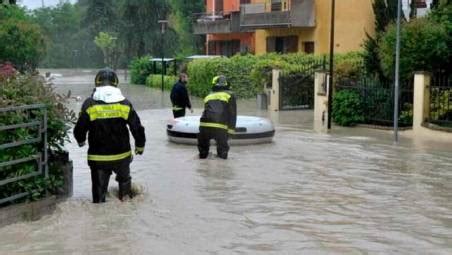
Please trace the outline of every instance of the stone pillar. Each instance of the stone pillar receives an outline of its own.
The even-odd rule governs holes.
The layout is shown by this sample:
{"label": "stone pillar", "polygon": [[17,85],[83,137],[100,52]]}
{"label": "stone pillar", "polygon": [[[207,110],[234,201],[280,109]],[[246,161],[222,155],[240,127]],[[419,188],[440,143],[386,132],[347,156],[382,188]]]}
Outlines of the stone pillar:
{"label": "stone pillar", "polygon": [[415,74],[414,83],[414,90],[413,113],[413,130],[415,134],[421,132],[423,128],[423,124],[429,116],[430,112],[430,83],[431,79],[430,75],[424,72],[419,72]]}
{"label": "stone pillar", "polygon": [[280,88],[279,79],[281,72],[282,71],[278,70],[274,69],[273,71],[272,69],[272,88],[270,94],[270,111],[279,111],[280,103]]}
{"label": "stone pillar", "polygon": [[328,76],[326,72],[316,72],[315,75],[314,103],[314,130],[321,133],[327,133],[328,131]]}

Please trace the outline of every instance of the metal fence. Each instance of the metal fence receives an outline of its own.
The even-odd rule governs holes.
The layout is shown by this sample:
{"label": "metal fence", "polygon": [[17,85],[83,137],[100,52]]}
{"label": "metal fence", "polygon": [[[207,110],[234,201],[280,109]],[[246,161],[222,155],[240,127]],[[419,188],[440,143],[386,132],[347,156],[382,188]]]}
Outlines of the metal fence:
{"label": "metal fence", "polygon": [[279,79],[280,87],[279,94],[280,110],[290,110],[313,109],[314,105],[314,82],[315,72],[319,70],[325,70],[327,63],[325,58],[321,60],[310,60],[303,64],[298,70],[288,73],[282,74]]}
{"label": "metal fence", "polygon": [[446,127],[452,127],[452,75],[448,73],[444,72],[436,72],[432,77],[430,89],[430,111],[429,122],[435,124]]}
{"label": "metal fence", "polygon": [[[0,187],[0,206],[22,199],[30,195],[31,191],[27,191],[23,189],[16,192],[6,192],[7,186],[16,183],[20,187],[20,182],[38,176],[48,177],[47,132],[47,113],[46,106],[41,104],[29,105],[14,107],[0,108],[0,117],[5,118],[8,116],[23,116],[12,123],[0,123],[0,136],[2,139],[0,145],[0,159]],[[33,155],[21,155],[21,153],[12,153],[12,151],[28,145],[35,147]],[[18,170],[21,165],[33,163],[33,171],[22,174]],[[15,132],[25,132],[28,134],[26,138],[20,139],[11,134]],[[7,157],[11,154],[15,154],[13,157]]]}
{"label": "metal fence", "polygon": [[[340,80],[336,81],[335,89],[337,92],[343,90],[351,90],[356,92],[360,97],[362,105],[362,109],[364,120],[363,124],[386,126],[392,126],[394,123],[394,83],[390,82],[383,82],[375,79],[363,78],[355,80]],[[399,106],[399,125],[402,127],[412,126],[412,115],[414,90],[413,89],[413,80],[408,80],[401,83]]]}

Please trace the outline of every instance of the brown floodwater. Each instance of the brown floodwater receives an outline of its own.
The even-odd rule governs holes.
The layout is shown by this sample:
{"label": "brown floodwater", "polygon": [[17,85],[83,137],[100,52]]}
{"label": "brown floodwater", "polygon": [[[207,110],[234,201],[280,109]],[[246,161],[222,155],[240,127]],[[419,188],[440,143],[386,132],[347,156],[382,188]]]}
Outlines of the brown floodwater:
{"label": "brown floodwater", "polygon": [[[121,203],[112,195],[104,205],[91,204],[90,176],[86,161],[86,148],[79,148],[73,143],[67,144],[74,167],[74,196],[59,205],[56,212],[37,221],[14,224],[0,229],[0,254],[452,254],[452,144],[426,141],[420,143],[405,136],[399,145],[393,145],[390,132],[359,128],[349,129],[339,128],[331,135],[319,134],[312,131],[312,111],[298,111],[275,113],[257,110],[255,100],[239,101],[239,114],[267,116],[273,120],[277,131],[272,144],[231,147],[229,161],[219,160],[213,156],[206,160],[198,160],[196,147],[168,143],[166,136],[166,121],[172,117],[167,93],[141,86],[121,85],[121,88],[137,109],[145,127],[148,140],[144,156],[135,157],[131,167],[133,180],[142,193],[132,201]],[[71,90],[73,96],[87,97],[92,89],[93,72],[80,70],[54,70],[64,75],[55,80],[57,92]],[[193,98],[197,114],[201,113],[201,100]],[[70,106],[78,110],[82,103],[71,99]],[[116,184],[112,178],[110,190],[114,191]]]}

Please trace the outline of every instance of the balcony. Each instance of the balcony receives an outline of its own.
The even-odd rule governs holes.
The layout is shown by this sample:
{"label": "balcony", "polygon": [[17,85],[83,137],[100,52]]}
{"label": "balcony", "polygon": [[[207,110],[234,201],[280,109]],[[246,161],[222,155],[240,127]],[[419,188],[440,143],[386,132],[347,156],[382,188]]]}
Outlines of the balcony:
{"label": "balcony", "polygon": [[315,0],[292,0],[290,6],[287,6],[288,2],[285,2],[283,6],[281,2],[268,5],[264,3],[246,4],[241,6],[240,27],[250,29],[268,28],[277,27],[315,27]]}
{"label": "balcony", "polygon": [[202,35],[203,34],[215,34],[241,32],[240,25],[240,12],[233,12],[225,16],[224,14],[218,13],[214,15],[210,14],[200,14],[196,15],[196,21],[193,28],[194,30],[194,34]]}

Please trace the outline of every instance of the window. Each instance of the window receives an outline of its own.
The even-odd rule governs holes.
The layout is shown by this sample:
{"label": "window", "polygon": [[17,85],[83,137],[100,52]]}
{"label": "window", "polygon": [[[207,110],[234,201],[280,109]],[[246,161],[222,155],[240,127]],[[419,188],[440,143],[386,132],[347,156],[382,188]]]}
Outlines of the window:
{"label": "window", "polygon": [[315,52],[315,43],[311,41],[305,41],[307,42],[303,42],[303,49],[305,53],[310,54],[314,54]]}
{"label": "window", "polygon": [[241,49],[241,47],[240,40],[231,40],[227,41],[209,41],[208,47],[209,49],[209,55],[213,55],[232,56],[238,53],[240,53]]}
{"label": "window", "polygon": [[216,13],[220,13],[223,12],[224,8],[223,10],[224,3],[223,5],[223,0],[214,0],[215,2],[215,11]]}
{"label": "window", "polygon": [[271,11],[281,11],[282,9],[282,5],[281,1],[275,2],[272,1],[271,7]]}
{"label": "window", "polygon": [[267,37],[267,52],[288,53],[293,53],[298,51],[298,36],[287,36],[285,37]]}

